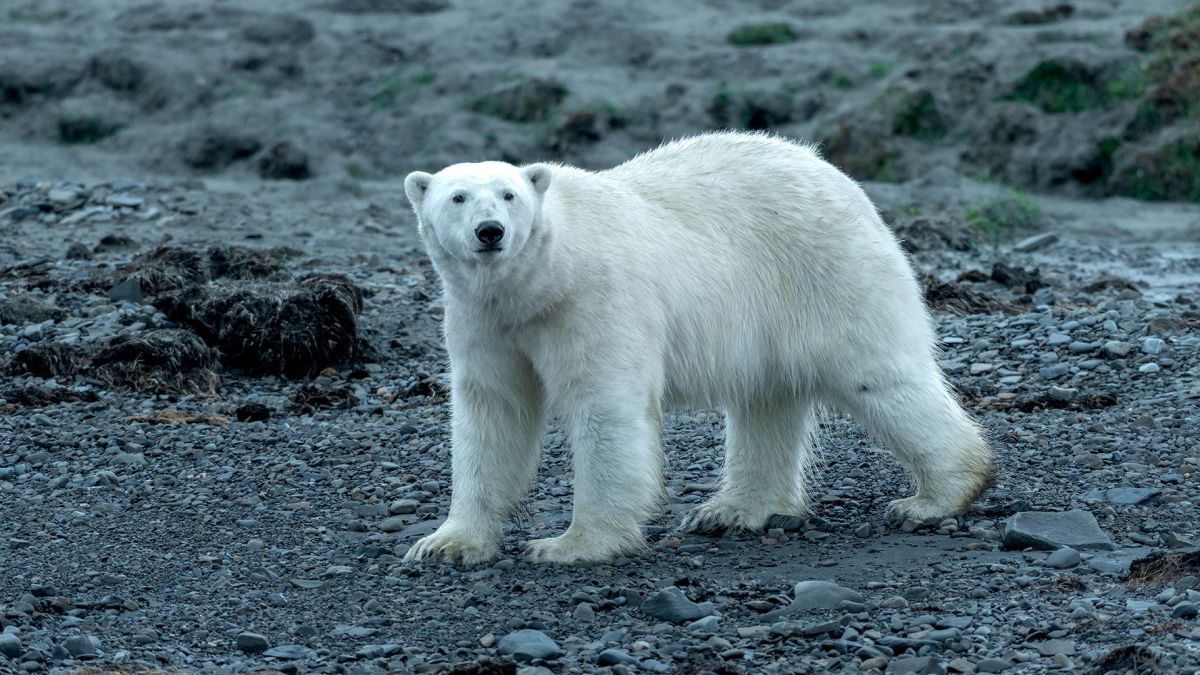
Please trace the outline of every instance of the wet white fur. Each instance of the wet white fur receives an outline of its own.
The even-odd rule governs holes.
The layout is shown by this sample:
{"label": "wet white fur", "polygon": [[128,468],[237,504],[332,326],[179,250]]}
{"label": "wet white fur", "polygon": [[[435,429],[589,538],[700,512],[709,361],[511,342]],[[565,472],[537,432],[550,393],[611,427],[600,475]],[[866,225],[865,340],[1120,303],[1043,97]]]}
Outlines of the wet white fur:
{"label": "wet white fur", "polygon": [[[727,413],[727,449],[720,489],[686,523],[691,529],[762,528],[771,515],[807,512],[806,470],[813,454],[814,408],[824,402],[849,413],[887,445],[913,473],[916,494],[892,503],[896,514],[920,519],[959,513],[988,485],[992,455],[977,426],[955,401],[936,362],[934,334],[914,273],[896,240],[860,187],[805,146],[762,134],[718,133],[672,142],[609,170],[593,172],[557,165],[458,164],[433,175],[415,171],[404,183],[432,261],[445,285],[445,336],[451,364],[453,494],[447,521],[412,547],[406,559],[451,558],[471,565],[497,556],[504,521],[523,499],[538,465],[545,416],[562,416],[574,455],[573,521],[563,535],[528,543],[534,560],[566,562],[604,560],[642,545],[641,526],[662,496],[661,407],[723,408]],[[502,253],[476,254],[475,225],[490,218],[506,227]]]}

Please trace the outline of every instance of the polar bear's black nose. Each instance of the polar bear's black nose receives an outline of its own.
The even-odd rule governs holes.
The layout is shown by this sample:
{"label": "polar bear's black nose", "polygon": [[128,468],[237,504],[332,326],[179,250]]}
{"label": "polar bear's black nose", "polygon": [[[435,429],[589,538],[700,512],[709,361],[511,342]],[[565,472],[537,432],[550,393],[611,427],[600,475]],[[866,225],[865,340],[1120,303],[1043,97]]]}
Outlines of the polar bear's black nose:
{"label": "polar bear's black nose", "polygon": [[476,227],[475,232],[477,239],[483,244],[487,246],[492,246],[499,242],[503,237],[504,233],[504,227],[497,221],[493,220],[489,220],[481,223]]}

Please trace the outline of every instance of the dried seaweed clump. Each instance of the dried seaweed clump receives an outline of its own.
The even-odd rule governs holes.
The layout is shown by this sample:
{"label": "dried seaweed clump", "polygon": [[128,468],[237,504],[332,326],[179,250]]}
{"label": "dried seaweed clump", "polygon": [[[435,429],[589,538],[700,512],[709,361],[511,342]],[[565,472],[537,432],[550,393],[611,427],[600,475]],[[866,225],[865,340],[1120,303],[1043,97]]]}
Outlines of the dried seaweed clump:
{"label": "dried seaweed clump", "polygon": [[1130,565],[1128,583],[1136,585],[1168,585],[1174,583],[1184,576],[1200,576],[1200,551],[1188,552],[1158,552],[1133,561]]}
{"label": "dried seaweed clump", "polygon": [[77,346],[51,342],[37,344],[14,354],[5,362],[3,370],[6,374],[15,375],[27,374],[43,378],[73,377],[87,362],[86,351]]}
{"label": "dried seaweed clump", "polygon": [[173,329],[158,329],[134,335],[118,336],[93,356],[96,377],[112,385],[155,394],[184,392],[197,394],[214,395],[220,379],[211,369],[216,360],[216,354],[196,335],[188,331]]}
{"label": "dried seaweed clump", "polygon": [[240,369],[252,375],[275,374],[291,377],[309,377],[323,369],[353,360],[361,351],[356,317],[362,310],[363,291],[342,276],[310,276],[291,282],[228,283],[215,282],[200,286],[192,286],[163,296],[154,304],[171,320],[194,331],[220,352],[222,361],[228,367]]}
{"label": "dried seaweed clump", "polygon": [[932,309],[962,315],[1000,313],[1008,313],[1013,311],[1009,305],[982,294],[970,290],[959,285],[942,282],[929,274],[922,279],[922,285],[927,302]]}
{"label": "dried seaweed clump", "polygon": [[304,385],[295,391],[289,398],[289,409],[298,414],[310,414],[319,409],[347,409],[353,407],[357,400],[352,390],[343,386],[334,386],[323,388],[312,385]]}
{"label": "dried seaweed clump", "polygon": [[123,281],[136,280],[142,292],[150,296],[218,279],[242,279],[281,280],[287,278],[286,261],[294,252],[282,248],[259,250],[236,246],[212,246],[204,252],[172,246],[160,246],[135,258],[124,272]]}

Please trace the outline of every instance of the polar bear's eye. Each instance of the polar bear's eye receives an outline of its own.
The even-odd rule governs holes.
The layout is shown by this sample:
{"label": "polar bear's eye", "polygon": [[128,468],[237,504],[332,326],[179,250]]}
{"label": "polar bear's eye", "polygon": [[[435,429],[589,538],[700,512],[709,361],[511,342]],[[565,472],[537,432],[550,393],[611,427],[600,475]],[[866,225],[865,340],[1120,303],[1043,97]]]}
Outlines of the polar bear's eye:
{"label": "polar bear's eye", "polygon": [[504,200],[507,201],[512,201],[514,198],[514,194],[510,192],[506,192],[504,195]]}
{"label": "polar bear's eye", "polygon": [[453,196],[452,201],[456,203],[460,204],[465,202],[465,196],[460,194]]}

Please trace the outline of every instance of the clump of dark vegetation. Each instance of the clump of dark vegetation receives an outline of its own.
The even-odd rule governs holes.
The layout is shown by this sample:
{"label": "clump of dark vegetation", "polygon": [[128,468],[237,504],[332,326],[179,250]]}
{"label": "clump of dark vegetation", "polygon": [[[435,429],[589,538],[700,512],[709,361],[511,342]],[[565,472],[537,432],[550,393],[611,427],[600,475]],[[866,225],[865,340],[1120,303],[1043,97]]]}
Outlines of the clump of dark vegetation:
{"label": "clump of dark vegetation", "polygon": [[1035,229],[1040,224],[1042,215],[1039,207],[1031,198],[1021,192],[1014,192],[995,196],[983,202],[970,205],[965,209],[964,219],[982,233],[995,237],[1016,231]]}
{"label": "clump of dark vegetation", "polygon": [[271,415],[271,409],[267,406],[263,404],[255,402],[250,402],[238,406],[235,411],[235,419],[240,422],[266,421],[270,419]]}
{"label": "clump of dark vegetation", "polygon": [[792,96],[784,90],[766,91],[733,91],[723,85],[715,93],[707,111],[716,123],[722,127],[755,130],[767,130],[792,122],[793,109]]}
{"label": "clump of dark vegetation", "polygon": [[568,94],[567,88],[561,83],[555,80],[540,78],[522,78],[475,98],[470,104],[470,109],[476,112],[508,121],[522,123],[545,121],[553,115]]}
{"label": "clump of dark vegetation", "polygon": [[318,387],[310,384],[306,384],[295,391],[289,398],[289,409],[296,414],[311,414],[319,409],[347,409],[353,407],[357,400],[352,390],[343,386]]}
{"label": "clump of dark vegetation", "polygon": [[1010,288],[1032,294],[1041,288],[1048,285],[1041,279],[1040,270],[1035,268],[1031,270],[1019,267],[1012,267],[1002,262],[997,262],[993,266],[989,276],[990,280]]}
{"label": "clump of dark vegetation", "polygon": [[43,322],[49,320],[61,320],[66,315],[62,310],[36,298],[25,295],[16,296],[0,300],[0,325],[7,324],[23,325]]}
{"label": "clump of dark vegetation", "polygon": [[942,115],[933,93],[926,89],[919,89],[912,91],[897,91],[888,97],[894,99],[892,105],[896,110],[892,119],[892,132],[898,135],[909,136],[923,140],[938,140],[945,136],[949,127],[947,119]]}
{"label": "clump of dark vegetation", "polygon": [[898,182],[907,178],[907,173],[898,150],[889,140],[865,127],[857,127],[844,122],[838,128],[836,132],[824,139],[821,145],[826,159],[856,179],[890,182]]}
{"label": "clump of dark vegetation", "polygon": [[353,360],[363,352],[356,317],[362,310],[363,291],[342,276],[310,276],[297,281],[277,282],[216,282],[194,285],[162,295],[154,303],[171,320],[194,331],[206,342],[219,350],[224,364],[252,375],[278,374],[290,377],[309,377],[325,368]]}
{"label": "clump of dark vegetation", "polygon": [[220,379],[212,369],[216,362],[216,353],[196,335],[188,331],[176,329],[159,329],[137,334],[116,337],[94,355],[92,360],[95,376],[113,386],[127,388],[135,391],[159,394],[186,393],[214,396]]}
{"label": "clump of dark vegetation", "polygon": [[789,24],[780,22],[773,23],[751,24],[740,26],[729,33],[726,40],[731,44],[737,46],[759,46],[791,43],[796,41],[798,37]]}
{"label": "clump of dark vegetation", "polygon": [[1112,178],[1113,189],[1118,194],[1149,201],[1177,200],[1200,201],[1200,138],[1192,134],[1183,133],[1168,137],[1149,149],[1130,149],[1120,166],[1116,169]]}
{"label": "clump of dark vegetation", "polygon": [[237,246],[214,246],[204,251],[200,251],[172,246],[160,246],[135,258],[123,272],[122,281],[133,280],[137,282],[142,292],[150,296],[217,279],[279,280],[288,278],[286,262],[294,253],[287,249],[258,250]]}
{"label": "clump of dark vegetation", "polygon": [[1144,675],[1161,672],[1158,666],[1158,658],[1154,651],[1146,645],[1133,644],[1114,648],[1102,655],[1091,664],[1089,675],[1108,675],[1114,673],[1125,675]]}
{"label": "clump of dark vegetation", "polygon": [[3,370],[6,374],[16,375],[27,374],[43,378],[70,378],[80,371],[88,361],[86,351],[80,347],[56,342],[43,342],[31,346],[12,355],[4,365]]}
{"label": "clump of dark vegetation", "polygon": [[309,155],[304,151],[292,143],[285,141],[276,144],[258,159],[257,168],[260,176],[267,179],[286,180],[305,180],[312,176]]}
{"label": "clump of dark vegetation", "polygon": [[0,390],[0,399],[7,401],[0,409],[19,407],[43,407],[68,402],[93,402],[99,399],[97,392],[90,390],[77,391],[63,387],[50,388],[32,385],[10,387]]}
{"label": "clump of dark vegetation", "polygon": [[1200,551],[1190,551],[1188,552],[1156,552],[1133,561],[1129,567],[1128,583],[1136,585],[1171,585],[1184,576],[1200,576]]}
{"label": "clump of dark vegetation", "polygon": [[1125,39],[1127,46],[1149,54],[1145,70],[1152,84],[1147,98],[1140,107],[1131,129],[1135,133],[1145,133],[1192,116],[1200,107],[1200,5],[1173,17],[1152,17],[1138,27],[1127,32]]}
{"label": "clump of dark vegetation", "polygon": [[1041,393],[1029,397],[993,403],[990,407],[1000,410],[1016,410],[1021,412],[1028,413],[1051,409],[1080,411],[1100,409],[1115,406],[1118,401],[1115,395],[1105,393],[1088,395],[1072,399],[1057,398],[1047,393]]}
{"label": "clump of dark vegetation", "polygon": [[1029,102],[1050,113],[1077,112],[1106,105],[1117,99],[1135,97],[1142,92],[1136,83],[1117,78],[1107,79],[1101,71],[1087,64],[1072,60],[1052,59],[1038,63],[1017,82],[1010,96],[1015,100]]}
{"label": "clump of dark vegetation", "polygon": [[62,114],[57,121],[57,128],[59,141],[65,144],[89,144],[94,143],[116,134],[123,128],[123,124],[98,115],[90,114]]}
{"label": "clump of dark vegetation", "polygon": [[975,247],[978,234],[969,224],[962,220],[945,216],[918,215],[905,217],[896,221],[892,229],[900,240],[901,246],[908,252],[948,249],[958,251],[968,251]]}
{"label": "clump of dark vegetation", "polygon": [[934,310],[963,315],[994,313],[1011,313],[1015,311],[1010,305],[964,287],[960,284],[942,282],[932,275],[925,275],[921,281],[926,301]]}
{"label": "clump of dark vegetation", "polygon": [[1069,3],[1054,4],[1035,10],[1018,10],[1008,17],[1007,23],[1018,25],[1037,25],[1051,23],[1064,20],[1074,15],[1075,7]]}

